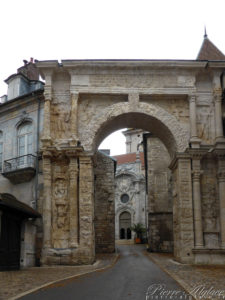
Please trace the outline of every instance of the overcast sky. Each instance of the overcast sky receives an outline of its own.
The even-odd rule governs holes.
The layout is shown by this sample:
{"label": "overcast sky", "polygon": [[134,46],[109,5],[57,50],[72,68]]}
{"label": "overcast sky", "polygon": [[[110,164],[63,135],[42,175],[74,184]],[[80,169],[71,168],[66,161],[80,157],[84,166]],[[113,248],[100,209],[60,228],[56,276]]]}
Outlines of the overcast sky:
{"label": "overcast sky", "polygon": [[7,87],[3,81],[10,75],[16,72],[17,68],[23,65],[23,59],[29,60],[30,56],[39,60],[62,59],[169,59],[195,59],[203,41],[204,27],[206,25],[208,36],[211,40],[221,51],[225,53],[225,0],[98,0],[65,0],[61,1],[45,0],[34,1],[30,0],[0,0],[0,30],[1,34],[0,77],[0,96],[6,93]]}

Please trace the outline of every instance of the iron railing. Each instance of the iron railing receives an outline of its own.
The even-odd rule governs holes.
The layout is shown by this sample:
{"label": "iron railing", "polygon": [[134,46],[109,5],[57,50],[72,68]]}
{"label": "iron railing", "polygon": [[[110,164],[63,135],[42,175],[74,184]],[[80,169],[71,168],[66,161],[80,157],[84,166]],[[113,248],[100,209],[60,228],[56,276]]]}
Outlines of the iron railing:
{"label": "iron railing", "polygon": [[4,161],[4,166],[3,170],[5,174],[5,172],[10,172],[15,171],[20,169],[31,168],[36,168],[36,156],[32,155],[33,154],[28,154],[26,155],[25,155],[14,158],[7,160]]}

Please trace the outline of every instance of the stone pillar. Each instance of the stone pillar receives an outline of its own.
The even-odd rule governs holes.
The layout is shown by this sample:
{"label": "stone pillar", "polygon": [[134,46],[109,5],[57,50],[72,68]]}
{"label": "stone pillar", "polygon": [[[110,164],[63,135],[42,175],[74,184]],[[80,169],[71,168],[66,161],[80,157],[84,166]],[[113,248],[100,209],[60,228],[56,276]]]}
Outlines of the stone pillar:
{"label": "stone pillar", "polygon": [[203,235],[202,216],[201,199],[200,180],[201,175],[200,164],[200,159],[193,159],[192,163],[193,167],[192,175],[193,187],[193,196],[194,216],[194,221],[195,241],[195,247],[198,248],[202,248],[204,244],[203,239]]}
{"label": "stone pillar", "polygon": [[222,116],[222,90],[219,88],[214,90],[214,94],[215,110],[215,138],[216,142],[217,142],[224,139],[223,134]]}
{"label": "stone pillar", "polygon": [[76,152],[70,152],[66,154],[68,155],[70,159],[69,168],[69,194],[70,212],[69,216],[70,220],[70,234],[69,247],[72,248],[76,248],[78,245],[78,191],[77,187],[78,179],[78,168]]}
{"label": "stone pillar", "polygon": [[43,175],[44,187],[43,208],[43,248],[44,250],[50,248],[51,248],[52,244],[51,237],[51,230],[52,226],[51,221],[52,208],[51,197],[52,189],[51,184],[52,180],[51,171],[51,153],[48,151],[44,151],[43,156]]}
{"label": "stone pillar", "polygon": [[170,166],[173,172],[174,184],[174,188],[173,195],[174,199],[173,208],[173,218],[174,240],[174,255],[177,260],[183,263],[193,263],[194,258],[193,255],[192,250],[194,247],[193,217],[192,194],[191,164],[191,160],[189,155],[185,153],[178,153],[172,162]]}
{"label": "stone pillar", "polygon": [[44,94],[45,98],[44,109],[44,122],[43,126],[44,130],[43,131],[43,135],[42,140],[45,146],[48,146],[51,139],[51,109],[52,91],[52,72],[50,71],[46,71],[45,78],[46,81]]}
{"label": "stone pillar", "polygon": [[200,144],[200,139],[198,138],[197,131],[196,114],[196,96],[194,95],[190,95],[189,98],[189,110],[190,128],[190,141],[192,145],[192,148],[199,148]]}
{"label": "stone pillar", "polygon": [[218,153],[217,151],[218,157],[218,176],[219,194],[220,212],[220,227],[221,245],[224,250],[225,248],[225,154],[223,149],[222,152],[224,153]]}
{"label": "stone pillar", "polygon": [[71,127],[72,137],[74,142],[77,142],[78,138],[78,115],[77,117],[78,109],[78,103],[79,93],[73,92],[71,92]]}
{"label": "stone pillar", "polygon": [[80,259],[82,263],[93,263],[95,255],[95,251],[94,220],[94,179],[92,158],[89,156],[80,156],[79,159],[79,213],[80,235],[80,249],[81,253],[80,255]]}
{"label": "stone pillar", "polygon": [[43,129],[44,127],[43,134],[44,134],[43,139],[46,140],[50,140],[51,134],[51,129],[50,124],[51,118],[50,114],[51,106],[50,99],[46,99],[44,105],[44,122]]}

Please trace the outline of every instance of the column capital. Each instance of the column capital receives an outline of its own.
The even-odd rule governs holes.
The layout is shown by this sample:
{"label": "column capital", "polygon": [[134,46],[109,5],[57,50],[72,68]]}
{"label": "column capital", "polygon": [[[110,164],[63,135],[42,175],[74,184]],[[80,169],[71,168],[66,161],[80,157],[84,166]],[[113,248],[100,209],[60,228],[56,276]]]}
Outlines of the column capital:
{"label": "column capital", "polygon": [[189,94],[188,97],[189,102],[196,102],[196,95],[194,94]]}
{"label": "column capital", "polygon": [[77,158],[83,151],[83,147],[74,147],[70,149],[67,149],[66,152],[66,156],[70,158]]}
{"label": "column capital", "polygon": [[220,87],[215,87],[213,90],[213,94],[215,95],[219,95],[222,96],[222,88]]}
{"label": "column capital", "polygon": [[51,151],[47,150],[44,150],[42,154],[43,158],[49,158],[49,159],[53,157],[51,156],[53,156]]}
{"label": "column capital", "polygon": [[200,179],[200,178],[203,173],[203,171],[199,169],[194,169],[196,170],[192,170],[192,175],[193,181],[198,181],[199,183]]}
{"label": "column capital", "polygon": [[220,169],[222,170],[219,170],[217,174],[219,182],[225,182],[225,169]]}
{"label": "column capital", "polygon": [[72,99],[77,100],[78,100],[79,96],[80,93],[76,90],[76,87],[71,86],[70,91]]}

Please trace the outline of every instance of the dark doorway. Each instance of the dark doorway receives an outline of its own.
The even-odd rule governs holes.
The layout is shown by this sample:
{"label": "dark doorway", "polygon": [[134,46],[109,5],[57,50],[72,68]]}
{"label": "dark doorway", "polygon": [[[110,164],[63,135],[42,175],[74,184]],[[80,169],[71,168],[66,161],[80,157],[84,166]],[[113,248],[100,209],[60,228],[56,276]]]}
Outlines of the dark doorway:
{"label": "dark doorway", "polygon": [[19,219],[16,215],[6,212],[3,211],[1,214],[1,219],[0,217],[1,222],[0,239],[0,270],[12,270],[19,269],[20,265],[20,246],[21,224],[21,219]]}
{"label": "dark doorway", "polygon": [[124,228],[121,228],[120,231],[120,239],[125,239],[125,232]]}
{"label": "dark doorway", "polygon": [[131,239],[131,229],[129,228],[127,228],[127,239]]}

